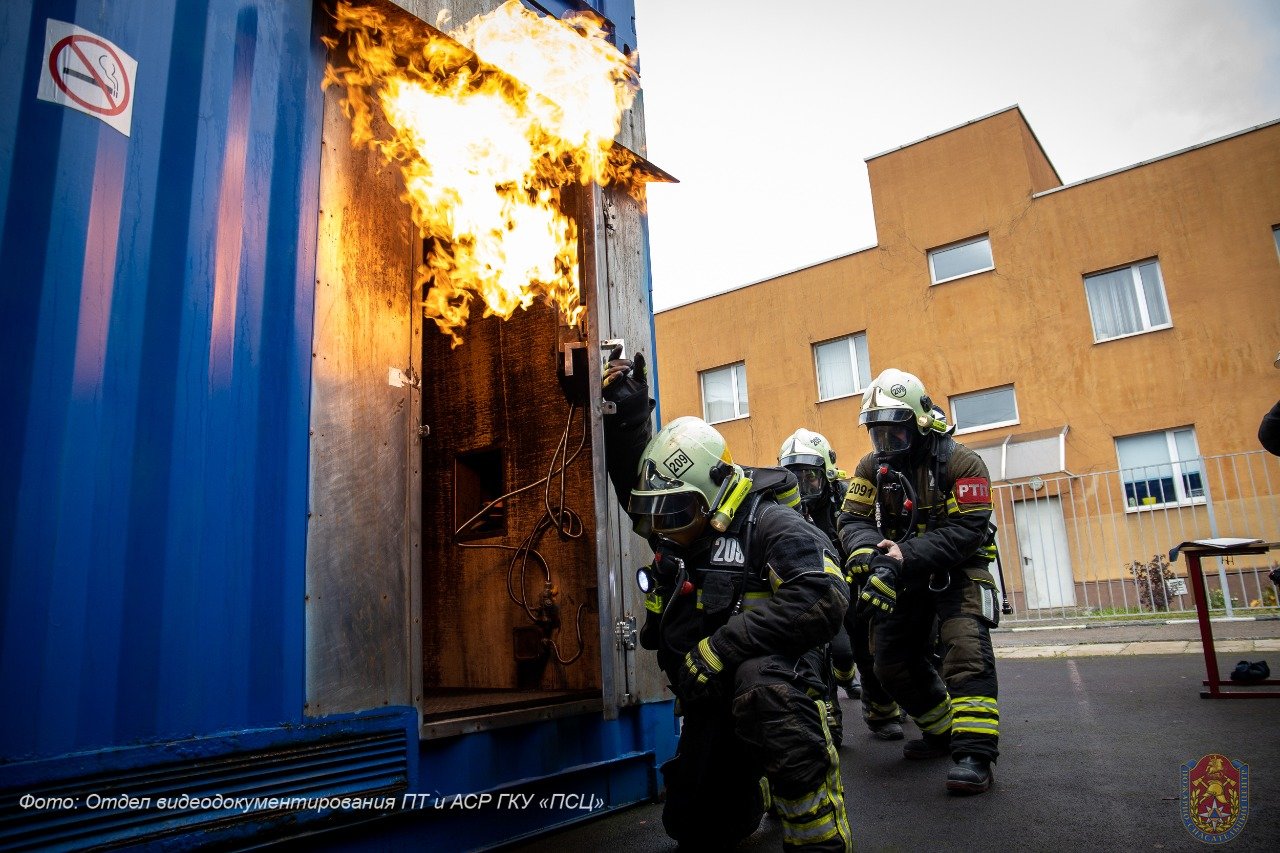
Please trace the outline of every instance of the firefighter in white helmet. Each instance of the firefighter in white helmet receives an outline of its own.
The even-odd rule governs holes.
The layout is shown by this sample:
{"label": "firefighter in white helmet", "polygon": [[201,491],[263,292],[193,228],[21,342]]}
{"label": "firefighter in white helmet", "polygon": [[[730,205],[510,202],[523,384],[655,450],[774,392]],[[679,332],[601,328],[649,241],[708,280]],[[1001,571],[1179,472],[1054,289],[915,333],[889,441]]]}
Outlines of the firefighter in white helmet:
{"label": "firefighter in white helmet", "polygon": [[662,817],[668,834],[689,849],[721,849],[749,836],[759,826],[769,795],[781,816],[785,849],[848,851],[851,847],[837,753],[826,724],[823,649],[835,633],[848,606],[849,590],[828,540],[787,505],[795,500],[795,481],[783,468],[746,468],[734,462],[720,433],[698,417],[679,417],[652,436],[648,391],[641,354],[632,362],[615,353],[605,373],[604,395],[618,410],[605,417],[606,452],[611,480],[636,529],[655,548],[655,562],[637,572],[648,610],[640,645],[654,652],[672,687],[684,718],[676,756],[662,767],[667,794]]}
{"label": "firefighter in white helmet", "polygon": [[[831,642],[831,661],[834,683],[830,698],[834,733],[843,731],[842,718],[835,687],[843,686],[850,698],[861,698],[864,721],[874,736],[883,740],[900,740],[904,737],[900,719],[901,710],[875,677],[867,620],[855,620],[856,610],[852,601],[840,631]],[[847,556],[837,533],[837,517],[848,490],[847,475],[836,467],[836,455],[828,440],[821,434],[801,427],[785,440],[779,452],[779,463],[796,475],[800,488],[802,514],[829,537],[839,553],[842,565],[846,565]],[[866,575],[860,571],[856,577],[846,569],[845,575],[854,601]],[[862,685],[855,681],[856,674],[862,675]]]}
{"label": "firefighter in white helmet", "polygon": [[[924,736],[903,745],[908,759],[951,755],[953,763],[945,785],[953,793],[980,793],[991,787],[991,766],[998,756],[999,720],[995,661],[990,635],[1001,614],[997,588],[988,566],[995,555],[989,474],[980,456],[952,439],[951,432],[917,377],[894,368],[882,372],[865,391],[859,421],[867,428],[874,450],[859,461],[839,518],[839,535],[850,557],[849,569],[866,576],[857,600],[858,612],[874,618],[875,672],[886,689],[918,725]],[[930,660],[935,620],[942,654],[940,674]]]}

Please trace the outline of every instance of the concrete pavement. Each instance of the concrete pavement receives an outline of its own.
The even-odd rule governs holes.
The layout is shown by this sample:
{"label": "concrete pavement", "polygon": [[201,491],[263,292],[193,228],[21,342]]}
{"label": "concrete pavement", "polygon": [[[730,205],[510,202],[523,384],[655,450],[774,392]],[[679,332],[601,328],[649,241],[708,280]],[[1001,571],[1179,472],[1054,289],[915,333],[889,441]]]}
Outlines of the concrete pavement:
{"label": "concrete pavement", "polygon": [[[992,635],[999,659],[1002,753],[991,792],[971,798],[948,795],[943,784],[949,761],[905,761],[900,742],[877,742],[861,727],[859,702],[842,700],[847,729],[841,751],[841,772],[857,851],[978,850],[987,853],[1078,850],[1205,850],[1186,829],[1180,814],[1182,764],[1216,752],[1250,766],[1249,813],[1243,832],[1228,844],[1232,851],[1275,851],[1280,842],[1280,701],[1199,698],[1205,668],[1195,621],[1136,625],[1054,626],[1036,630],[999,629]],[[573,853],[577,851],[674,851],[677,847],[662,831],[660,803],[638,805],[511,848],[526,853]],[[1214,639],[1224,676],[1239,659],[1269,659],[1273,672],[1280,671],[1280,620],[1214,622]],[[750,853],[781,850],[781,824],[767,817],[757,832],[737,849]],[[919,736],[913,725],[907,725],[907,738]]]}

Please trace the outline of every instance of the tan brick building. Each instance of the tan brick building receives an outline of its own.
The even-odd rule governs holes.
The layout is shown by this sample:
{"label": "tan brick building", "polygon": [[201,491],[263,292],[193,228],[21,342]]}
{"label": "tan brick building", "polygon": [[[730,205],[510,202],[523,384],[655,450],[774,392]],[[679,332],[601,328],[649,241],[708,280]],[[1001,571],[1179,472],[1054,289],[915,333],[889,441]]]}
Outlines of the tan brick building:
{"label": "tan brick building", "polygon": [[[1156,510],[1178,511],[1183,530],[1199,536],[1245,534],[1280,540],[1280,467],[1257,448],[1256,431],[1261,416],[1280,396],[1280,372],[1271,367],[1280,345],[1280,121],[1065,186],[1017,106],[867,159],[879,243],[864,250],[658,313],[656,354],[662,418],[695,413],[716,422],[740,461],[772,465],[782,440],[800,425],[825,433],[848,468],[870,445],[857,423],[862,387],[884,367],[915,372],[959,428],[959,440],[982,452],[1003,492],[1002,522],[1057,517],[1042,536],[1074,540],[1058,548],[1069,582],[1041,576],[1026,583],[1055,586],[1056,593],[1028,590],[1034,604],[1081,607],[1082,583],[1126,575],[1124,561],[1166,550],[1178,531],[1151,523]],[[1005,554],[1044,546],[1006,533]],[[1218,485],[1209,457],[1231,458],[1233,468]],[[1088,554],[1101,541],[1109,541],[1105,555]]]}

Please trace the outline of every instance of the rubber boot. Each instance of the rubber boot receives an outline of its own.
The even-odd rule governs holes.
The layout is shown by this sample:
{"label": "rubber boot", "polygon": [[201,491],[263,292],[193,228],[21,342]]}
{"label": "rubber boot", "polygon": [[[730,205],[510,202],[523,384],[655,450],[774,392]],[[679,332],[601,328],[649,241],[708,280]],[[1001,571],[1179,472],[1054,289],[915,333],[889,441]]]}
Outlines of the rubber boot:
{"label": "rubber boot", "polygon": [[841,684],[844,688],[846,695],[849,699],[860,699],[862,694],[861,686],[859,681],[855,679],[847,683]]}
{"label": "rubber boot", "polygon": [[974,794],[986,792],[990,788],[993,778],[990,761],[985,758],[971,755],[962,755],[948,773],[946,788],[951,792],[959,794]]}
{"label": "rubber boot", "polygon": [[904,737],[904,731],[901,724],[897,718],[884,721],[868,721],[867,723],[872,735],[878,739],[888,741],[902,740]]}
{"label": "rubber boot", "polygon": [[933,735],[925,734],[922,738],[909,741],[904,745],[903,752],[905,758],[912,759],[927,759],[950,756],[950,735]]}

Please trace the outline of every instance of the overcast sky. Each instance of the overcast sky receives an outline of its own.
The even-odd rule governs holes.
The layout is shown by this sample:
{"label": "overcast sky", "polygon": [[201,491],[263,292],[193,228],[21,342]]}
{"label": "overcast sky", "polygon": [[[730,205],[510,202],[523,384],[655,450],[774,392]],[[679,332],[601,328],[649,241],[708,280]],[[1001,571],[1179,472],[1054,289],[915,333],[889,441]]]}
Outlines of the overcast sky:
{"label": "overcast sky", "polygon": [[930,0],[635,0],[649,158],[681,181],[649,188],[649,222],[655,311],[866,248],[876,243],[865,158],[1018,104],[1065,184],[1074,182],[1280,118],[1280,3],[1275,0],[1074,0],[1070,3]]}

